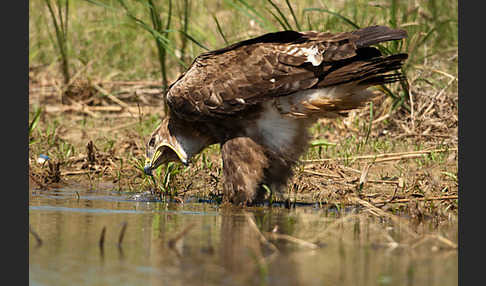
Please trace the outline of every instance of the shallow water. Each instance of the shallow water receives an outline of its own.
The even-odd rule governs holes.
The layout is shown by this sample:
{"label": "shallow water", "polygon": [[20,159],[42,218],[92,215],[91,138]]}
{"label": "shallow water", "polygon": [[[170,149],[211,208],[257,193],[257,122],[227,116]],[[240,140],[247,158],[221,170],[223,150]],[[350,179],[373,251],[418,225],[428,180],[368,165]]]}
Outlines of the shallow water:
{"label": "shallow water", "polygon": [[[264,208],[254,209],[220,208],[215,204],[200,203],[168,204],[160,202],[138,202],[129,200],[128,195],[115,192],[90,192],[67,189],[31,192],[29,202],[29,218],[31,227],[43,241],[39,245],[32,234],[29,239],[29,285],[403,285],[458,285],[458,250],[452,250],[430,239],[425,241],[424,236],[437,233],[457,244],[457,222],[435,225],[427,222],[415,227],[413,236],[404,226],[367,215],[361,216],[351,213],[342,217],[337,212],[308,207],[287,210],[283,208]],[[273,240],[269,234],[273,230],[286,237]],[[126,222],[126,229],[122,243],[118,244],[121,229]],[[99,243],[103,227],[107,227],[102,248]]]}

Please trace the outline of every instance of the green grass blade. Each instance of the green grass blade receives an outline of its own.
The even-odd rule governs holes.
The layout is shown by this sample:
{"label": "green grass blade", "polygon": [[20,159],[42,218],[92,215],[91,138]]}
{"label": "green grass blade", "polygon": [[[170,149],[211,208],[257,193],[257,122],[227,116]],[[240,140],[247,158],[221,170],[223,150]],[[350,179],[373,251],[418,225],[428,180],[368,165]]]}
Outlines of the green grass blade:
{"label": "green grass blade", "polygon": [[[236,1],[228,0],[224,0],[225,2],[226,3],[249,18],[253,20],[257,23],[264,29],[268,31],[275,30],[276,30],[275,26],[269,22],[266,18],[262,16],[244,0],[234,0]],[[233,2],[239,2],[243,6],[240,6]],[[252,13],[248,12],[251,11]]]}
{"label": "green grass blade", "polygon": [[170,28],[172,16],[172,0],[169,0],[168,16],[166,24],[166,30],[169,30]]}
{"label": "green grass blade", "polygon": [[[180,56],[181,60],[185,62],[186,60],[186,50],[188,46],[187,44],[188,42],[188,37],[185,36],[185,34],[188,34],[189,24],[190,16],[189,18],[190,10],[191,6],[188,0],[184,0],[183,23],[183,29],[184,33],[181,40],[182,40],[182,44],[180,50]],[[180,71],[182,72],[185,70],[181,69]]]}
{"label": "green grass blade", "polygon": [[29,125],[29,137],[30,137],[33,131],[36,127],[39,121],[41,113],[42,113],[42,109],[40,107],[36,109],[34,116],[30,124]]}
{"label": "green grass blade", "polygon": [[390,18],[389,22],[392,28],[396,28],[397,26],[397,10],[399,9],[398,5],[397,0],[392,0],[391,3],[390,14]]}
{"label": "green grass blade", "polygon": [[307,20],[308,28],[309,30],[313,30],[313,27],[311,23],[310,18],[311,17],[307,16]]}
{"label": "green grass blade", "polygon": [[293,9],[289,1],[290,0],[286,0],[286,3],[290,11],[293,18],[298,31],[301,31],[301,28],[299,23],[297,19]]}
{"label": "green grass blade", "polygon": [[317,139],[313,141],[310,144],[311,147],[326,146],[334,146],[338,145],[336,143],[328,142],[327,140],[321,139]]}
{"label": "green grass blade", "polygon": [[[270,0],[267,0],[275,9],[280,16],[283,21],[284,22],[286,27],[287,27],[286,30],[292,30],[292,28],[285,16],[282,12],[277,5]],[[279,18],[277,17],[272,12],[272,14],[275,18]],[[279,22],[282,24],[282,23],[280,20]]]}
{"label": "green grass blade", "polygon": [[65,12],[65,19],[64,26],[65,36],[67,37],[68,30],[69,14],[69,0],[66,1]]}
{"label": "green grass blade", "polygon": [[276,20],[281,25],[284,30],[293,30],[287,26],[286,25],[278,16],[273,13],[270,9],[266,8],[266,9]]}
{"label": "green grass blade", "polygon": [[225,43],[225,45],[229,45],[229,43],[226,38],[223,32],[218,20],[217,21],[217,17],[213,14],[213,18],[217,26],[218,32],[221,36],[223,39]]}
{"label": "green grass blade", "polygon": [[[68,84],[70,81],[69,64],[67,52],[67,40],[66,36],[63,32],[59,24],[55,13],[50,0],[45,0],[46,5],[48,8],[54,27],[56,35],[56,39],[60,54],[61,54],[61,66],[65,84]],[[58,11],[61,11],[61,7],[58,7]],[[62,21],[62,17],[61,15],[59,21]],[[60,5],[60,2],[57,4]]]}
{"label": "green grass blade", "polygon": [[349,19],[343,16],[338,13],[326,9],[320,8],[305,8],[303,11],[303,13],[305,13],[313,11],[321,12],[330,14],[337,17],[342,20],[346,23],[357,29],[360,29],[360,26],[355,23]]}
{"label": "green grass blade", "polygon": [[[57,0],[57,4],[58,10],[57,8],[59,23],[59,27],[62,34],[64,35],[64,24],[62,12],[61,6],[62,8],[61,0]],[[67,3],[69,2],[67,1],[66,1]]]}
{"label": "green grass blade", "polygon": [[110,5],[108,5],[102,2],[94,0],[83,0],[89,3],[94,4],[94,5],[102,7],[109,10],[115,11],[119,10],[115,7]]}
{"label": "green grass blade", "polygon": [[175,60],[185,68],[187,68],[186,64],[182,61],[176,56],[174,50],[170,45],[171,44],[169,40],[165,34],[166,34],[172,30],[164,30],[158,31],[151,27],[146,23],[134,15],[123,0],[118,0],[118,1],[124,9],[126,13],[126,15],[138,25],[145,30],[150,33],[156,39],[157,43],[161,45],[167,53],[168,52],[171,56],[173,56]]}
{"label": "green grass blade", "polygon": [[370,114],[369,125],[367,130],[364,144],[366,145],[367,143],[371,132],[373,119],[373,102],[370,102]]}
{"label": "green grass blade", "polygon": [[156,5],[152,2],[154,1],[149,0],[148,2],[149,4],[149,8],[150,14],[154,29],[158,31],[161,31],[162,29],[162,23],[159,12]]}
{"label": "green grass blade", "polygon": [[[162,78],[162,83],[165,90],[168,85],[166,62],[166,49],[158,38],[154,37],[154,38],[158,52],[159,64],[161,72]],[[152,24],[154,30],[164,35],[167,40],[167,33],[162,33],[162,20],[160,16],[160,13],[157,7],[152,0],[148,0],[148,4],[149,4],[148,8],[150,13]],[[166,106],[165,92],[164,95],[164,111]]]}
{"label": "green grass blade", "polygon": [[428,31],[422,39],[414,46],[412,51],[409,51],[409,58],[406,64],[405,64],[407,67],[416,62],[415,60],[416,54],[417,56],[416,50],[427,42],[434,32],[437,32],[442,25],[450,22],[454,22],[456,20],[450,19],[440,22]]}
{"label": "green grass blade", "polygon": [[180,32],[182,34],[197,45],[207,51],[210,51],[210,49],[195,39],[190,35],[184,31],[182,30],[178,30],[178,32]]}

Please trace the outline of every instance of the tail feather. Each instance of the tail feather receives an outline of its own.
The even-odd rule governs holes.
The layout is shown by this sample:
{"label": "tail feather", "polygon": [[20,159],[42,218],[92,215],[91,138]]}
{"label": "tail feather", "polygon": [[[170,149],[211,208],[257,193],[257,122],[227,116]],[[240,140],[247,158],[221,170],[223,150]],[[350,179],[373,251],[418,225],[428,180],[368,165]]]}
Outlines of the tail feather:
{"label": "tail feather", "polygon": [[377,48],[370,46],[382,42],[402,39],[408,36],[405,30],[392,29],[384,26],[372,26],[349,33],[342,33],[333,35],[326,33],[307,32],[308,37],[314,42],[308,47],[301,47],[291,46],[286,54],[288,58],[297,59],[293,62],[282,57],[285,63],[294,66],[299,66],[307,62],[311,63],[308,70],[313,73],[318,79],[317,83],[308,89],[275,99],[275,106],[281,114],[292,117],[303,118],[336,117],[350,110],[362,107],[377,94],[366,89],[371,86],[406,80],[405,76],[400,73],[403,62],[409,57],[405,53],[383,56]]}
{"label": "tail feather", "polygon": [[396,29],[392,29],[388,27],[384,26],[369,26],[371,27],[362,28],[351,33],[360,37],[354,42],[357,48],[365,47],[376,44],[382,42],[393,40],[397,40],[402,39],[407,37],[407,32],[404,30]]}
{"label": "tail feather", "polygon": [[359,81],[359,85],[364,86],[370,86],[386,84],[406,80],[405,76],[401,74],[387,74],[385,75],[380,75],[372,77],[369,78],[360,82]]}
{"label": "tail feather", "polygon": [[398,81],[405,80],[405,76],[397,71],[402,65],[407,56],[406,54],[397,54],[395,55],[378,57],[365,60],[355,61],[329,72],[317,86],[317,88],[308,89],[278,99],[276,105],[281,114],[300,118],[335,117],[347,111],[362,107],[377,94],[366,89],[371,86],[390,83]]}
{"label": "tail feather", "polygon": [[[372,78],[376,78],[390,72],[399,70],[403,64],[403,61],[408,58],[408,54],[394,54],[396,55],[377,57],[365,60],[351,61],[351,62],[328,70],[317,86],[321,88],[353,82],[357,83],[362,82],[366,83],[366,80]],[[375,80],[373,84],[383,84]]]}

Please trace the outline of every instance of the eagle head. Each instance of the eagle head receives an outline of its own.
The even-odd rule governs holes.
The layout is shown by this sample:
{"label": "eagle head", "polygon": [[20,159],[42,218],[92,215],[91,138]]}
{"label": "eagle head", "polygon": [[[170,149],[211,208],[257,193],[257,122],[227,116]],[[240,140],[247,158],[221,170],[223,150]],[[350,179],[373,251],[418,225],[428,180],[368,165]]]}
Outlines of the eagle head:
{"label": "eagle head", "polygon": [[148,175],[151,175],[153,170],[165,163],[172,162],[180,160],[183,164],[188,165],[188,157],[186,152],[175,135],[170,128],[169,119],[166,118],[152,133],[146,147],[146,163],[143,171]]}

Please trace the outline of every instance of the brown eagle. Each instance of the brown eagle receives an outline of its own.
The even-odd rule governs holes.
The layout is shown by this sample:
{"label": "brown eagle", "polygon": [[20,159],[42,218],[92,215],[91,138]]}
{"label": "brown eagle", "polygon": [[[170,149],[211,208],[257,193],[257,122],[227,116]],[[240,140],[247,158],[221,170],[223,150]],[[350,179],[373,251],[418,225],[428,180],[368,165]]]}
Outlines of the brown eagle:
{"label": "brown eagle", "polygon": [[264,184],[273,191],[278,191],[285,186],[292,173],[292,167],[307,148],[309,139],[307,128],[321,117],[333,118],[366,104],[374,95],[367,87],[403,80],[404,76],[398,72],[408,55],[403,53],[385,56],[376,48],[369,46],[382,42],[401,39],[407,36],[406,31],[380,26],[371,26],[350,32],[334,33],[310,31],[305,32],[285,31],[267,34],[199,55],[190,66],[169,88],[167,93],[168,115],[152,134],[148,142],[146,154],[148,161],[144,171],[148,174],[163,163],[179,160],[187,165],[192,157],[211,144],[220,144],[223,164],[223,195],[225,201],[246,205],[265,200]]}

